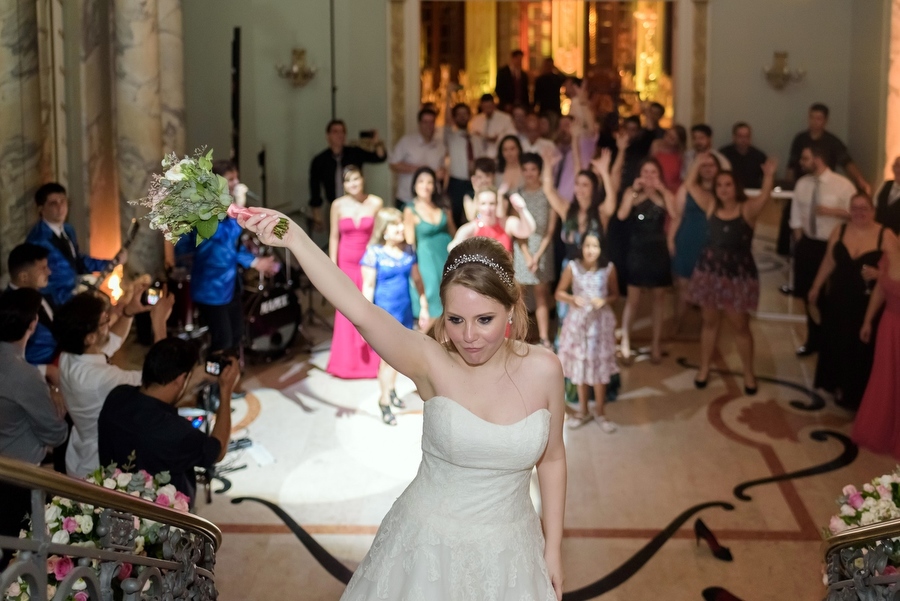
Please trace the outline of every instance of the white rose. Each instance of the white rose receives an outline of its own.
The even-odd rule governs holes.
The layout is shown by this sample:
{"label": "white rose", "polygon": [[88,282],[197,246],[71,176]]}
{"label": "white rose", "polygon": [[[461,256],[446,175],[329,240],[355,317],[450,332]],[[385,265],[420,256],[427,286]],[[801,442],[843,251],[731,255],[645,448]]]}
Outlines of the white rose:
{"label": "white rose", "polygon": [[80,528],[82,533],[88,534],[92,531],[93,525],[93,520],[91,516],[87,515],[83,515],[79,516],[76,516],[75,519],[78,524]]}
{"label": "white rose", "polygon": [[66,531],[61,529],[54,533],[51,540],[52,543],[63,544],[69,544],[69,535]]}
{"label": "white rose", "polygon": [[85,590],[86,588],[86,584],[83,579],[78,579],[72,586],[72,590],[76,591]]}
{"label": "white rose", "polygon": [[73,505],[72,501],[68,499],[60,498],[59,503],[62,507],[71,508]]}
{"label": "white rose", "polygon": [[144,548],[144,542],[145,540],[143,536],[137,536],[135,539],[135,547],[134,554],[139,555],[143,552]]}
{"label": "white rose", "polygon": [[167,483],[167,485],[160,487],[157,492],[157,496],[165,494],[169,499],[170,501],[174,501],[177,490],[173,485]]}
{"label": "white rose", "polygon": [[47,592],[47,598],[50,599],[56,594],[57,587],[54,585],[49,585],[48,583]]}
{"label": "white rose", "polygon": [[841,516],[842,515],[853,517],[856,515],[856,510],[851,506],[847,504],[843,504],[840,509]]}
{"label": "white rose", "polygon": [[185,176],[181,172],[181,168],[179,163],[165,172],[164,177],[166,179],[173,182],[181,181],[185,179]]}
{"label": "white rose", "polygon": [[131,482],[132,478],[132,474],[128,473],[123,473],[116,476],[116,481],[119,488],[126,488]]}
{"label": "white rose", "polygon": [[874,514],[868,512],[861,515],[860,520],[860,524],[864,526],[874,523],[877,521],[875,518]]}
{"label": "white rose", "polygon": [[107,479],[104,479],[102,484],[104,488],[105,488],[113,490],[116,488],[116,482],[114,479],[110,478],[105,478]]}
{"label": "white rose", "polygon": [[892,483],[896,480],[890,475],[884,475],[877,479],[881,485],[890,488]]}
{"label": "white rose", "polygon": [[45,510],[45,522],[49,523],[58,521],[61,515],[61,511],[60,507],[54,504],[50,504]]}

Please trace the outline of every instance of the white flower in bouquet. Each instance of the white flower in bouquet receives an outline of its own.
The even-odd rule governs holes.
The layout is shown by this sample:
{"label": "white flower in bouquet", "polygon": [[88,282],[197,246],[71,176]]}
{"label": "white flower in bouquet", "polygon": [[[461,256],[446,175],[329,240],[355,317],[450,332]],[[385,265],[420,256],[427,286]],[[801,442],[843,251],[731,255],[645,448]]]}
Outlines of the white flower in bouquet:
{"label": "white flower in bouquet", "polygon": [[52,543],[61,544],[69,544],[69,534],[66,530],[62,529],[53,533],[51,540]]}

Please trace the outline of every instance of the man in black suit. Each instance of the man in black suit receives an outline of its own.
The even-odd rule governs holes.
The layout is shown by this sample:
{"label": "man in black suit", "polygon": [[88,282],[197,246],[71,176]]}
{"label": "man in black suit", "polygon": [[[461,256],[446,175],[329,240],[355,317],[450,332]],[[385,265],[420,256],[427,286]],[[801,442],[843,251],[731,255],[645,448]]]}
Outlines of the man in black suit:
{"label": "man in black suit", "polygon": [[525,106],[530,108],[532,104],[529,95],[529,76],[523,69],[523,51],[516,49],[511,54],[510,63],[499,70],[497,76],[495,92],[499,99],[499,103],[502,110],[509,112],[512,106],[517,105]]}
{"label": "man in black suit", "polygon": [[895,232],[900,234],[900,155],[892,163],[892,168],[894,179],[885,181],[878,193],[875,200],[876,210],[876,221]]}
{"label": "man in black suit", "polygon": [[535,79],[534,94],[534,101],[537,112],[542,115],[554,114],[558,119],[561,114],[560,89],[566,81],[566,76],[555,67],[553,58],[548,56],[544,60],[540,75]]}
{"label": "man in black suit", "polygon": [[372,141],[376,151],[370,152],[358,147],[345,145],[347,133],[346,125],[342,120],[334,119],[325,127],[329,147],[314,157],[311,163],[309,176],[310,196],[309,206],[312,210],[311,220],[314,228],[320,231],[325,229],[325,221],[322,211],[323,202],[328,207],[332,201],[343,194],[343,169],[351,165],[361,168],[364,163],[380,163],[386,161],[387,155],[384,145],[378,137],[377,131],[372,131]]}

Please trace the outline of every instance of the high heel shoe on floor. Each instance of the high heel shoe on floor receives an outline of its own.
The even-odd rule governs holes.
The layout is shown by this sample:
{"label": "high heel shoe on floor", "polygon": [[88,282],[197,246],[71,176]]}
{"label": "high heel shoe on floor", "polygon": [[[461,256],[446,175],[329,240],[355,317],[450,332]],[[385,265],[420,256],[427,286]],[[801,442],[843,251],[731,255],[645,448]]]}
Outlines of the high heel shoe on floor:
{"label": "high heel shoe on floor", "polygon": [[382,419],[385,424],[392,426],[396,426],[397,424],[396,418],[393,414],[390,405],[379,405],[382,413]]}
{"label": "high heel shoe on floor", "polygon": [[707,374],[707,378],[703,380],[700,380],[695,378],[694,383],[695,387],[698,389],[705,389],[707,386],[708,382],[708,378],[709,376]]}
{"label": "high heel shoe on floor", "polygon": [[715,557],[720,560],[729,562],[734,561],[729,549],[720,544],[710,529],[699,518],[695,521],[694,528],[697,543],[698,547],[701,537],[707,544]]}
{"label": "high heel shoe on floor", "polygon": [[747,396],[752,396],[758,393],[758,382],[753,386],[752,387],[746,384],[746,380],[745,379],[744,387],[744,391]]}
{"label": "high heel shoe on floor", "polygon": [[405,409],[406,405],[404,401],[399,398],[395,390],[391,390],[389,394],[390,400],[390,404],[394,407],[400,409]]}
{"label": "high heel shoe on floor", "polygon": [[710,587],[702,590],[702,596],[705,601],[743,601],[722,587]]}

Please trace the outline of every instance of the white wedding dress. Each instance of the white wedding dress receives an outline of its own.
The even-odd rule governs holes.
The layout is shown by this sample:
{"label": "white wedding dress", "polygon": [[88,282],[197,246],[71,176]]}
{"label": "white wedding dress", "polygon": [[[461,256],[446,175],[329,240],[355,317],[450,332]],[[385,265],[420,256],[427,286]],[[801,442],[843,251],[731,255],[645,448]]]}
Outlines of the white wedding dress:
{"label": "white wedding dress", "polygon": [[346,588],[341,601],[367,601],[386,599],[398,601],[556,601],[543,556],[544,540],[540,522],[528,493],[532,469],[545,450],[549,432],[550,412],[544,408],[511,425],[499,425],[483,420],[449,398],[437,396],[425,403],[422,447],[423,457],[416,477],[396,501],[383,520],[371,548]]}

